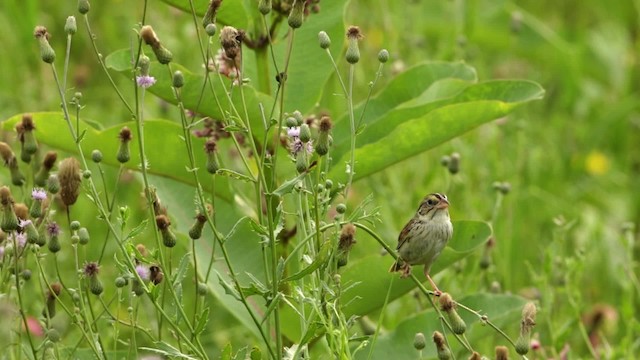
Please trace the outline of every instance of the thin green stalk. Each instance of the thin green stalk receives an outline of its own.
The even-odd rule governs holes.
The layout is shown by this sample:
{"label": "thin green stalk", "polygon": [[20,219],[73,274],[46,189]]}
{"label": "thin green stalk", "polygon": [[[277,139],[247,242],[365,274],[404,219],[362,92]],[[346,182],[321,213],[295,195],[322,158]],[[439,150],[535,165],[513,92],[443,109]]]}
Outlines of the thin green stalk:
{"label": "thin green stalk", "polygon": [[19,312],[26,330],[25,332],[27,337],[32,354],[34,359],[38,358],[37,357],[37,352],[31,335],[31,331],[29,327],[26,315],[24,311],[24,305],[22,297],[22,293],[20,285],[20,275],[18,274],[19,264],[18,265],[19,258],[17,252],[19,248],[16,240],[16,236],[13,236],[13,246],[15,250],[14,256],[14,273],[16,291],[18,298],[18,304]]}
{"label": "thin green stalk", "polygon": [[353,180],[353,176],[355,173],[355,152],[356,138],[355,117],[353,107],[353,89],[354,81],[355,65],[351,64],[349,68],[349,77],[347,99],[350,127],[350,156],[348,172],[348,178],[344,193],[345,201],[348,199],[348,194]]}

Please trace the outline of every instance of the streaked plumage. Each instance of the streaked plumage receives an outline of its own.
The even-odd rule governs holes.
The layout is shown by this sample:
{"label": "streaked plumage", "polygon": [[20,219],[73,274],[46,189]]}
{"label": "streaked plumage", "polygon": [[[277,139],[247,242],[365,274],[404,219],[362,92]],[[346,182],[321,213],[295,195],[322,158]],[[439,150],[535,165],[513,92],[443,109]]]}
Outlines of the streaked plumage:
{"label": "streaked plumage", "polygon": [[402,277],[409,277],[412,265],[424,265],[424,274],[438,293],[438,288],[429,276],[430,267],[440,254],[452,236],[453,230],[448,211],[449,203],[445,194],[434,193],[426,196],[422,201],[415,215],[405,226],[400,233],[397,247],[399,258],[391,267],[390,272],[402,271]]}

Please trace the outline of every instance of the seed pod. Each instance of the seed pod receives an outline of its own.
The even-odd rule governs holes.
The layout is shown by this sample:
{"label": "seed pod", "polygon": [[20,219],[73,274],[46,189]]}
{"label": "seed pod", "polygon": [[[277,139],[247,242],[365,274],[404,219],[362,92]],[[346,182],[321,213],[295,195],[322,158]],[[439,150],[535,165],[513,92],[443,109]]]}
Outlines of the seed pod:
{"label": "seed pod", "polygon": [[79,195],[82,178],[80,174],[80,164],[74,157],[69,157],[60,162],[58,175],[60,182],[60,196],[64,205],[69,206],[75,204]]}

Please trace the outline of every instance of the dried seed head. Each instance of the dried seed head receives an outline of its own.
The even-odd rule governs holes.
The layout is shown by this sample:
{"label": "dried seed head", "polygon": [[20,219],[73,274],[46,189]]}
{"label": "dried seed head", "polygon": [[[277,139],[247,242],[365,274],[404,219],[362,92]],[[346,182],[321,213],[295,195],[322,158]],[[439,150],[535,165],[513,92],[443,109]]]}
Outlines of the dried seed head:
{"label": "dried seed head", "polygon": [[331,129],[333,125],[331,120],[330,117],[326,116],[322,116],[320,120],[319,129],[320,132],[329,132]]}
{"label": "dried seed head", "polygon": [[444,293],[440,296],[439,301],[442,311],[449,312],[453,310],[455,310],[456,305],[449,293]]}
{"label": "dried seed head", "polygon": [[171,223],[168,217],[164,215],[159,215],[154,219],[156,219],[156,223],[159,230],[164,230],[168,229],[171,224]]}
{"label": "dried seed head", "polygon": [[57,152],[53,151],[50,151],[46,153],[46,154],[43,161],[43,167],[49,171],[53,168],[57,159]]}
{"label": "dried seed head", "polygon": [[38,40],[41,54],[41,59],[46,63],[50,64],[54,62],[56,55],[54,50],[50,45],[48,40],[50,36],[45,27],[41,26],[36,26],[34,33],[35,38]]}
{"label": "dried seed head", "polygon": [[471,360],[480,360],[482,359],[481,355],[478,352],[474,351],[468,359]]}
{"label": "dried seed head", "polygon": [[94,262],[89,262],[84,265],[83,273],[84,272],[85,277],[93,277],[98,275],[99,271],[99,267],[98,263]]}
{"label": "dried seed head", "polygon": [[76,202],[80,192],[80,187],[82,179],[80,172],[80,163],[75,158],[71,157],[65,159],[60,162],[58,175],[60,183],[60,196],[63,202],[67,206],[71,206]]}
{"label": "dried seed head", "polygon": [[535,304],[532,302],[528,302],[523,308],[522,315],[522,319],[521,326],[529,333],[535,325],[535,319],[537,311]]}
{"label": "dried seed head", "polygon": [[148,254],[148,252],[144,244],[138,244],[136,245],[136,249],[140,254],[141,256],[146,257]]}
{"label": "dried seed head", "polygon": [[227,57],[234,60],[241,54],[241,43],[244,37],[244,32],[240,31],[233,27],[229,26],[225,26],[221,31],[220,38],[221,45]]}
{"label": "dried seed head", "polygon": [[508,348],[505,346],[496,346],[495,349],[495,359],[498,360],[508,360]]}
{"label": "dried seed head", "polygon": [[203,18],[202,24],[205,30],[207,26],[211,24],[215,24],[216,20],[216,15],[219,8],[222,2],[222,0],[211,0],[208,7],[206,12]]}
{"label": "dried seed head", "polygon": [[13,162],[15,162],[15,155],[9,145],[4,142],[0,142],[0,156],[4,161],[5,165],[7,165]]}
{"label": "dried seed head", "polygon": [[439,350],[444,349],[446,346],[445,338],[444,338],[443,334],[437,331],[435,331],[432,337],[438,351]]}
{"label": "dried seed head", "polygon": [[36,26],[34,30],[34,37],[37,39],[44,38],[47,40],[49,39],[50,35],[47,30],[46,27],[42,26]]}
{"label": "dried seed head", "polygon": [[152,50],[161,46],[160,42],[155,32],[152,27],[153,26],[147,25],[146,25],[142,27],[140,31],[140,35],[144,42],[148,45],[152,47]]}
{"label": "dried seed head", "polygon": [[2,186],[1,188],[0,186],[0,204],[2,207],[9,206],[13,206],[14,202],[13,198],[12,197],[10,189],[6,186]]}
{"label": "dried seed head", "polygon": [[164,275],[160,267],[156,265],[152,265],[149,269],[150,273],[150,281],[155,285],[157,285],[161,283],[164,277]]}
{"label": "dried seed head", "polygon": [[131,131],[128,127],[123,127],[119,133],[118,138],[119,138],[121,142],[128,142],[132,140],[132,136]]}
{"label": "dried seed head", "polygon": [[50,286],[50,290],[47,291],[47,298],[55,300],[55,298],[59,296],[61,292],[62,288],[63,287],[59,284],[61,283],[52,283]]}
{"label": "dried seed head", "polygon": [[27,132],[35,130],[36,128],[33,122],[32,116],[29,114],[24,114],[22,118],[22,123],[21,121],[23,131]]}
{"label": "dried seed head", "polygon": [[27,206],[23,203],[16,203],[14,206],[14,211],[18,219],[25,220],[27,220],[29,216],[29,210]]}
{"label": "dried seed head", "polygon": [[355,237],[356,228],[353,224],[349,223],[349,224],[344,225],[340,234],[338,249],[344,251],[349,251],[356,242]]}

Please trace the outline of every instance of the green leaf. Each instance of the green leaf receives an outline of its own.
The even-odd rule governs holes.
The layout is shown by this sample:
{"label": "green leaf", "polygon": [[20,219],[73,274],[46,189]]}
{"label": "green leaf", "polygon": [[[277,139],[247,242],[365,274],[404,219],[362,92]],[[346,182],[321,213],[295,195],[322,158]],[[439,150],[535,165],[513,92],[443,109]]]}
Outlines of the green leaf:
{"label": "green leaf", "polygon": [[[393,358],[406,359],[415,358],[417,353],[412,344],[416,333],[421,332],[429,339],[431,334],[435,331],[444,331],[437,315],[432,308],[406,318],[392,330],[379,336],[375,343],[371,359],[388,359]],[[518,317],[526,300],[518,296],[497,294],[477,294],[462,298],[458,302],[475,310],[481,309],[481,313],[487,315],[490,321],[510,333],[514,333],[518,328],[519,324]],[[470,343],[474,344],[480,341],[487,342],[490,335],[498,336],[496,332],[488,326],[484,327],[479,326],[479,321],[478,317],[458,307],[458,312],[466,323],[468,330],[466,335]],[[423,358],[434,358],[438,356],[432,343],[422,350]],[[368,357],[370,343],[365,349],[357,354],[356,359],[363,359]],[[453,352],[461,350],[459,345],[451,336],[449,343],[453,348]],[[501,338],[500,343],[508,343],[505,339]]]}
{"label": "green leaf", "polygon": [[[405,102],[392,108],[382,116],[375,116],[365,121],[366,127],[357,137],[355,155],[357,162],[355,170],[354,180],[360,179],[382,170],[394,164],[432,148],[492,120],[505,116],[519,106],[527,102],[541,98],[544,92],[538,84],[527,81],[501,80],[463,86],[464,82],[447,80],[433,83],[430,77],[422,87],[423,91],[418,97],[418,90],[411,93],[415,98],[407,99],[408,95],[403,98]],[[345,165],[350,157],[350,135],[344,120],[334,130],[333,166],[328,177],[343,183],[346,179]],[[410,82],[418,82],[415,73],[413,77],[401,79],[408,87]],[[379,106],[381,112],[398,104],[391,103],[386,107]],[[411,74],[422,68],[414,68],[407,72]],[[436,92],[435,88],[447,90]]]}
{"label": "green leaf", "polygon": [[209,315],[210,311],[209,307],[206,307],[203,311],[198,314],[195,324],[194,328],[194,332],[196,335],[201,334],[204,330],[209,320]]}
{"label": "green leaf", "polygon": [[[169,121],[148,119],[144,124],[146,154],[149,166],[149,173],[177,180],[187,184],[195,185],[193,174],[185,169],[188,167],[188,157],[184,156],[186,149],[183,139],[184,133],[180,125]],[[102,163],[108,165],[121,166],[116,159],[119,144],[117,136],[122,126],[130,127],[133,139],[130,150],[132,160],[124,165],[129,169],[139,171],[139,152],[137,144],[137,132],[135,123],[129,122],[102,130],[98,130],[92,127],[86,122],[81,120],[80,127],[86,129],[85,138],[81,144],[85,157],[89,159],[93,150],[98,148],[104,155]],[[73,154],[78,154],[76,146],[72,139],[66,122],[60,112],[41,112],[31,114],[37,128],[36,133],[39,142],[59,150]],[[196,171],[202,181],[212,176],[206,172],[204,165],[206,161],[204,152],[198,150],[203,148],[204,140],[200,138],[193,138],[194,153],[196,164],[203,165]],[[216,182],[216,195],[228,201],[232,198],[228,185],[228,178],[220,177]],[[6,131],[12,131],[16,123],[22,120],[22,113],[5,120],[2,124],[2,129]]]}
{"label": "green leaf", "polygon": [[221,169],[217,170],[216,175],[232,178],[233,179],[242,181],[247,182],[256,182],[256,180],[255,179],[251,177],[237,172],[232,170],[226,169]]}
{"label": "green leaf", "polygon": [[261,350],[257,347],[254,346],[251,350],[249,358],[251,359],[249,360],[260,360],[262,359],[262,355]]}
{"label": "green leaf", "polygon": [[[389,256],[369,255],[349,263],[341,274],[341,283],[352,287],[343,294],[340,303],[346,304],[343,310],[346,318],[355,315],[361,316],[382,308],[385,298],[379,294],[385,294],[391,285],[390,302],[409,292],[417,286],[409,279],[400,279],[398,274],[387,272],[394,260]],[[432,267],[431,274],[435,274],[447,267],[469,255],[476,249],[483,245],[491,233],[491,228],[486,222],[476,221],[455,221],[453,238]],[[282,312],[283,322],[283,331],[288,338],[295,342],[301,337],[297,316],[292,309],[286,308]],[[421,267],[413,267],[414,274],[420,279],[425,279]]]}
{"label": "green leaf", "polygon": [[131,239],[135,237],[141,233],[145,230],[148,223],[148,219],[144,219],[143,221],[130,231],[124,239],[125,240]]}
{"label": "green leaf", "polygon": [[154,348],[148,347],[140,347],[140,349],[160,354],[165,356],[181,358],[181,359],[196,360],[197,358],[191,356],[183,353],[181,351],[167,343],[163,341],[158,341],[154,343],[155,347]]}
{"label": "green leaf", "polygon": [[321,246],[319,253],[311,264],[298,272],[286,278],[281,280],[281,282],[286,282],[300,279],[316,270],[322,266],[326,264],[331,248],[331,241],[325,241]]}
{"label": "green leaf", "polygon": [[223,349],[221,354],[220,357],[221,360],[232,360],[233,356],[232,355],[232,347],[231,343],[227,343]]}
{"label": "green leaf", "polygon": [[[238,28],[247,28],[248,24],[248,15],[243,1],[223,1],[217,13],[216,22],[226,25],[232,25]],[[210,1],[208,0],[191,0],[195,11],[198,16],[198,25],[201,26],[201,20],[207,9]],[[191,13],[190,0],[162,0],[163,2],[189,13]]]}

